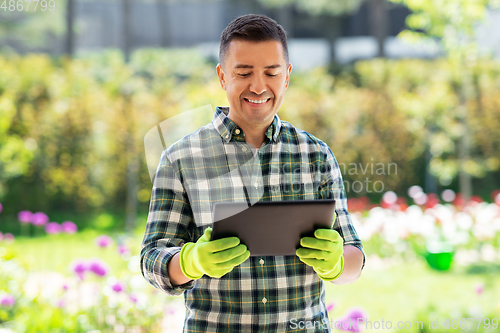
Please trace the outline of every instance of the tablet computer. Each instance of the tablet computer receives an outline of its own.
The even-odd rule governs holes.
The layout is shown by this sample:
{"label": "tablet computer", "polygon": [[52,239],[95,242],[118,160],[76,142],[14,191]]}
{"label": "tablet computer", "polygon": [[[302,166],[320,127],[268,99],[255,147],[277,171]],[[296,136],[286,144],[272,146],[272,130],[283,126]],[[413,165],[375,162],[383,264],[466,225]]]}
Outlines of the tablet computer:
{"label": "tablet computer", "polygon": [[211,240],[234,236],[238,237],[242,243],[246,245],[252,256],[268,256],[295,255],[296,249],[300,248],[300,239],[305,236],[314,237],[314,231],[319,228],[331,228],[333,223],[335,200],[325,200],[276,201],[258,202],[250,207],[244,202],[223,202],[215,204],[213,214],[213,227]]}

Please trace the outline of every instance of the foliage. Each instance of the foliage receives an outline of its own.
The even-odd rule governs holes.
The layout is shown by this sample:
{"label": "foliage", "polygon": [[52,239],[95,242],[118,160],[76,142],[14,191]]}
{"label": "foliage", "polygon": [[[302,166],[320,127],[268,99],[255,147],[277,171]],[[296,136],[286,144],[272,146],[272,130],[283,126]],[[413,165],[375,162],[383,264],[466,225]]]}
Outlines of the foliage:
{"label": "foliage", "polygon": [[[125,203],[127,164],[130,157],[139,158],[140,185],[138,195],[141,210],[146,211],[150,197],[151,182],[144,156],[144,135],[155,125],[170,117],[204,105],[228,105],[215,73],[214,66],[194,51],[169,50],[163,51],[150,49],[133,52],[130,65],[126,65],[120,52],[111,50],[98,54],[89,54],[80,59],[50,58],[43,55],[14,56],[0,59],[0,99],[1,103],[0,152],[5,151],[6,143],[13,141],[19,152],[0,156],[14,156],[0,166],[0,183],[4,188],[2,201],[6,216],[17,214],[20,210],[47,211],[75,210],[79,212],[103,209],[122,210]],[[454,67],[445,59],[433,61],[417,60],[371,60],[357,63],[352,69],[333,76],[321,68],[306,72],[293,72],[280,117],[313,134],[329,144],[340,164],[349,196],[369,195],[373,201],[384,191],[393,190],[402,195],[410,185],[422,184],[425,147],[428,141],[433,155],[431,170],[444,186],[454,187],[459,164],[457,143],[461,136],[459,92],[455,89],[457,80]],[[465,167],[477,179],[495,179],[500,169],[500,136],[497,129],[500,125],[499,104],[500,66],[493,61],[482,61],[473,71],[475,98],[468,101],[470,130],[473,136],[472,156]],[[495,186],[495,181],[488,181],[479,194],[489,193]]]}
{"label": "foliage", "polygon": [[314,15],[325,13],[327,14],[338,15],[351,12],[357,9],[362,2],[362,0],[319,0],[315,1],[301,0],[259,0],[262,4],[271,7],[280,7],[291,4],[295,5],[299,8],[308,12]]}

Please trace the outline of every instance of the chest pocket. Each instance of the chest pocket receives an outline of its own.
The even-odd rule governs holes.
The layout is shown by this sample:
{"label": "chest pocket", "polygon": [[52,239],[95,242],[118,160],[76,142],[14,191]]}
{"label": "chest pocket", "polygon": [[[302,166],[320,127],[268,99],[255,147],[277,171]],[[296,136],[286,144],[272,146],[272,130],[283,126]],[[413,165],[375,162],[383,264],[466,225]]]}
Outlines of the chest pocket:
{"label": "chest pocket", "polygon": [[311,200],[318,199],[319,177],[314,173],[309,164],[303,163],[281,163],[279,167],[277,165],[272,168],[276,171],[279,170],[279,172],[272,172],[269,179],[269,183],[273,201],[290,200]]}

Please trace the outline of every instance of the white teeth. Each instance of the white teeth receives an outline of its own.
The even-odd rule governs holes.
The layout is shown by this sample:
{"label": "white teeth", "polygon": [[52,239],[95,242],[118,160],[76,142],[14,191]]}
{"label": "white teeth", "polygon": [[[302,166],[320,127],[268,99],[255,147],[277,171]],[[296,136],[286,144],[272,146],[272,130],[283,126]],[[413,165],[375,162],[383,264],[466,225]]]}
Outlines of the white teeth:
{"label": "white teeth", "polygon": [[267,102],[267,99],[263,100],[253,100],[249,99],[247,100],[253,103],[259,104]]}

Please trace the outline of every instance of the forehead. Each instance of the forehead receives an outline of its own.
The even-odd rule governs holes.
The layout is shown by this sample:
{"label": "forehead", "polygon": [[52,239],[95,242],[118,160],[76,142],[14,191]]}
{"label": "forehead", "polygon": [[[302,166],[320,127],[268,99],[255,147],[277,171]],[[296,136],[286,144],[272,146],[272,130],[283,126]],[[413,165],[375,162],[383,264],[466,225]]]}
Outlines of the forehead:
{"label": "forehead", "polygon": [[234,39],[229,44],[226,60],[226,65],[232,67],[243,64],[257,67],[261,66],[264,67],[277,64],[285,64],[283,47],[280,41],[273,40],[258,42]]}

